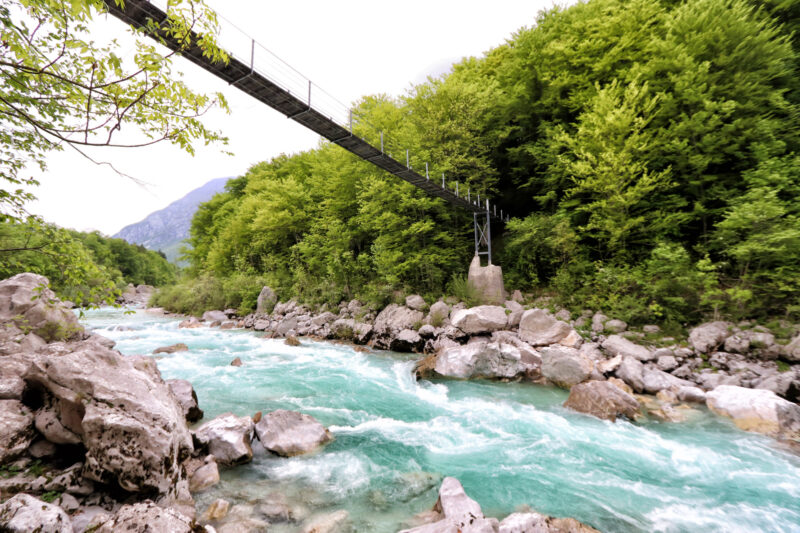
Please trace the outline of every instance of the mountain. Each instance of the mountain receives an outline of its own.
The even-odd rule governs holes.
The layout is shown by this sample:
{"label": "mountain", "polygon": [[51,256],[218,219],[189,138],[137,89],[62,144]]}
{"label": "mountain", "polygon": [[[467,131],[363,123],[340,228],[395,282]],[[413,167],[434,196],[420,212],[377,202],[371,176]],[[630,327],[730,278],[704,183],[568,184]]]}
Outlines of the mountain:
{"label": "mountain", "polygon": [[131,243],[140,244],[151,250],[161,250],[171,262],[176,262],[183,240],[189,238],[189,231],[192,218],[200,203],[207,202],[215,193],[222,192],[229,178],[217,178],[190,192],[182,198],[172,203],[163,209],[153,212],[141,221],[127,226],[118,232],[114,237],[123,239]]}

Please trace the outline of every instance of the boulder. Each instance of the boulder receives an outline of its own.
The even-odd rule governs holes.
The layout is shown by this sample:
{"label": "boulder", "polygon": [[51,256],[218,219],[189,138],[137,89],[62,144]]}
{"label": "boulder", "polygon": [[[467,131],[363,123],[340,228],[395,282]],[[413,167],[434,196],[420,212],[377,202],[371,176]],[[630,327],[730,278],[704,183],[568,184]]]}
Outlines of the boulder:
{"label": "boulder", "polygon": [[30,363],[24,356],[20,354],[10,355],[2,356],[2,364],[0,364],[0,399],[14,399],[21,400],[25,387],[25,383],[22,377],[26,371]]}
{"label": "boulder", "polygon": [[425,301],[421,296],[414,294],[406,297],[405,302],[405,306],[413,310],[422,311],[427,305]]}
{"label": "boulder", "polygon": [[243,363],[240,357],[236,357],[231,361],[230,366],[239,367],[240,367],[244,364]]}
{"label": "boulder", "polygon": [[211,503],[203,514],[201,520],[205,522],[216,521],[220,520],[226,517],[230,507],[230,503],[223,499],[216,499]]}
{"label": "boulder", "polygon": [[569,335],[572,329],[567,323],[556,319],[548,311],[541,309],[532,309],[524,312],[520,320],[519,327],[519,336],[525,341],[534,346],[543,346],[557,343]]}
{"label": "boulder", "polygon": [[298,347],[301,346],[301,343],[295,335],[288,335],[284,341],[284,344],[290,346],[294,347]]}
{"label": "boulder", "polygon": [[333,512],[310,519],[303,529],[303,533],[344,533],[348,528],[350,520],[349,514],[345,509]]}
{"label": "boulder", "polygon": [[618,416],[624,416],[629,419],[634,420],[639,414],[639,403],[632,395],[625,392],[613,384],[606,381],[589,381],[572,386],[570,394],[564,405],[565,407],[606,420],[615,421]]}
{"label": "boulder", "polygon": [[595,333],[599,333],[604,331],[604,324],[610,319],[605,315],[598,312],[593,315],[591,324],[592,329]]}
{"label": "boulder", "polygon": [[632,357],[641,361],[648,361],[653,359],[653,352],[643,346],[636,344],[625,338],[619,335],[611,335],[601,344],[602,348],[613,356],[620,355],[624,357]]}
{"label": "boulder", "polygon": [[707,393],[706,405],[716,414],[732,418],[735,424],[740,428],[747,431],[752,431],[786,439],[796,442],[800,442],[800,406],[782,398],[770,391],[726,385],[722,385]]}
{"label": "boulder", "polygon": [[418,330],[420,336],[425,339],[430,339],[436,335],[436,329],[433,325],[425,324]]}
{"label": "boulder", "polygon": [[622,380],[632,388],[635,392],[639,393],[644,390],[644,379],[643,381],[644,366],[640,361],[633,357],[628,356],[623,358],[622,361],[615,372],[616,376]]}
{"label": "boulder", "polygon": [[203,313],[202,317],[202,321],[207,322],[223,322],[228,320],[228,316],[223,311],[215,310],[211,310]]}
{"label": "boulder", "polygon": [[274,290],[267,286],[264,286],[260,292],[257,301],[257,305],[256,314],[270,314],[273,310],[277,302],[277,295]]}
{"label": "boulder", "polygon": [[677,397],[680,401],[698,403],[706,403],[706,392],[700,388],[695,386],[684,386],[678,388],[676,392]]}
{"label": "boulder", "polygon": [[375,319],[371,333],[376,347],[383,349],[388,349],[392,338],[396,336],[399,332],[405,329],[412,329],[421,324],[424,317],[422,312],[410,309],[406,307],[394,304],[390,304],[379,313]]}
{"label": "boulder", "polygon": [[390,350],[398,352],[417,352],[424,346],[424,341],[418,332],[411,329],[405,329],[398,333],[396,337],[392,338],[389,345]]}
{"label": "boulder", "polygon": [[184,343],[177,343],[172,345],[156,348],[153,352],[153,354],[167,353],[168,354],[176,353],[177,352],[188,351],[188,346]]}
{"label": "boulder", "polygon": [[450,306],[443,301],[439,300],[430,307],[428,318],[428,322],[435,327],[442,325],[449,317],[450,311]]}
{"label": "boulder", "polygon": [[577,349],[581,348],[583,343],[583,339],[579,333],[575,330],[571,329],[567,336],[560,340],[558,344],[568,347]]}
{"label": "boulder", "polygon": [[21,493],[11,498],[0,506],[0,531],[11,533],[29,533],[33,532],[44,533],[73,533],[71,519],[61,508],[56,505],[45,502],[27,494]]}
{"label": "boulder", "polygon": [[501,342],[487,342],[483,341],[464,345],[457,345],[443,350],[436,356],[434,371],[441,376],[464,379],[475,378],[512,378],[520,376],[533,376],[538,375],[542,360],[533,351],[521,350],[513,345]]}
{"label": "boulder", "polygon": [[194,470],[189,476],[189,491],[196,492],[202,491],[216,484],[220,481],[218,465],[213,455],[209,455],[201,466]]}
{"label": "boulder", "polygon": [[725,342],[726,338],[730,335],[729,330],[730,324],[722,321],[715,321],[697,326],[690,331],[689,338],[689,342],[696,352],[701,353],[709,353],[713,351]]}
{"label": "boulder", "polygon": [[199,407],[197,397],[192,385],[188,380],[178,379],[171,379],[166,382],[170,389],[177,399],[183,411],[185,419],[189,422],[195,422],[201,419],[204,413]]}
{"label": "boulder", "polygon": [[199,445],[208,449],[209,453],[213,455],[218,463],[226,465],[237,465],[252,461],[253,453],[250,443],[253,437],[254,425],[251,417],[238,417],[231,413],[225,413],[202,425],[195,431],[194,436]]}
{"label": "boulder", "polygon": [[314,418],[309,415],[287,410],[276,410],[265,415],[255,426],[256,435],[264,448],[279,455],[287,457],[299,455],[313,451],[333,440],[332,436],[328,430]]}
{"label": "boulder", "polygon": [[662,355],[657,358],[656,366],[661,370],[668,372],[675,369],[679,366],[677,359],[672,355]]}
{"label": "boulder", "polygon": [[739,334],[734,334],[724,340],[724,348],[726,352],[729,352],[743,354],[748,352],[750,348],[750,339],[747,335]]}
{"label": "boulder", "polygon": [[499,306],[489,305],[480,306],[454,311],[451,316],[451,324],[470,336],[471,335],[488,333],[506,328],[507,322],[507,316],[504,308]]}
{"label": "boulder", "polygon": [[506,309],[511,312],[508,315],[508,328],[514,328],[518,327],[522,317],[525,311],[524,307],[519,303],[513,300],[509,300],[505,302]]}
{"label": "boulder", "polygon": [[298,322],[297,318],[293,317],[291,318],[287,318],[279,322],[275,330],[275,335],[280,337],[284,337],[288,335],[291,331],[296,330],[298,326]]}
{"label": "boulder", "polygon": [[336,320],[337,316],[330,312],[326,311],[312,318],[312,324],[316,326],[323,326],[331,323]]}
{"label": "boulder", "polygon": [[49,288],[49,282],[46,277],[29,273],[21,273],[0,282],[0,323],[11,323],[30,331],[47,341],[62,340],[76,338],[85,333],[75,314],[63,306],[58,298]]}
{"label": "boulder", "polygon": [[542,375],[557,386],[568,389],[577,384],[589,378],[594,368],[593,362],[575,349],[556,345],[552,345],[541,350],[542,365],[541,370]]}
{"label": "boulder", "polygon": [[648,365],[643,368],[642,377],[643,387],[643,391],[650,394],[655,394],[661,390],[672,389],[676,389],[680,387],[693,386],[693,383],[679,378]]}
{"label": "boulder", "polygon": [[171,495],[185,483],[180,462],[193,451],[192,440],[187,428],[182,409],[169,387],[161,378],[154,364],[148,369],[133,357],[125,357],[96,343],[84,342],[71,346],[71,351],[52,356],[47,353],[33,357],[24,378],[32,389],[41,392],[43,408],[37,414],[36,426],[50,441],[57,442],[43,428],[39,420],[39,413],[51,413],[54,423],[70,435],[74,435],[86,449],[84,476],[94,481],[118,484],[122,489],[132,492],[152,492]]}
{"label": "boulder", "polygon": [[522,513],[514,513],[510,515],[499,524],[499,533],[599,533],[598,531],[571,518],[556,518],[550,517],[533,512],[526,512]]}
{"label": "boulder", "polygon": [[503,280],[502,267],[490,264],[486,266],[481,266],[480,255],[475,255],[470,265],[468,273],[468,282],[474,289],[477,293],[480,300],[485,304],[500,305],[505,299],[505,292]]}
{"label": "boulder", "polygon": [[781,351],[781,355],[789,361],[796,362],[800,362],[800,334],[788,344],[782,347]]}
{"label": "boulder", "polygon": [[616,319],[611,319],[604,323],[604,331],[608,331],[614,333],[619,333],[623,332],[627,330],[627,325],[624,321]]}
{"label": "boulder", "polygon": [[33,424],[34,417],[30,410],[17,400],[9,399],[0,401],[0,464],[6,464],[23,453],[29,448],[34,436]]}
{"label": "boulder", "polygon": [[436,522],[411,529],[405,530],[402,533],[497,533],[499,526],[497,519],[486,519],[483,514],[480,505],[475,501],[468,497],[459,481],[452,477],[446,477],[442,482],[439,492],[439,497],[434,507],[434,511],[438,513],[442,519]]}
{"label": "boulder", "polygon": [[173,509],[161,507],[148,500],[148,501],[122,506],[111,519],[105,522],[95,531],[96,533],[137,532],[188,533],[196,531],[190,518]]}

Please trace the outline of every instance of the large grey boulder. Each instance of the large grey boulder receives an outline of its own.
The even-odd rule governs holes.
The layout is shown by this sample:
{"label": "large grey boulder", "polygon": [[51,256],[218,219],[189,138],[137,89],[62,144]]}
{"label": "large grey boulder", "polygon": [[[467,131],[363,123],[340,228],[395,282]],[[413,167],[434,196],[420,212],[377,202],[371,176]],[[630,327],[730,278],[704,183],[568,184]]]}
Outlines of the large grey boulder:
{"label": "large grey boulder", "polygon": [[615,371],[616,376],[627,384],[636,392],[641,393],[645,387],[643,378],[644,366],[640,361],[633,357],[623,357],[621,362]]}
{"label": "large grey boulder", "polygon": [[204,413],[199,407],[197,397],[192,385],[188,380],[180,379],[171,379],[166,382],[178,401],[183,411],[185,419],[189,422],[195,422],[201,419]]}
{"label": "large grey boulder", "polygon": [[309,415],[287,410],[277,410],[264,415],[260,421],[255,425],[256,434],[262,446],[266,449],[281,456],[289,457],[311,452],[332,441],[333,437],[327,429],[315,419]]}
{"label": "large grey boulder", "polygon": [[395,304],[390,304],[379,313],[375,319],[373,327],[371,332],[373,341],[376,347],[382,349],[388,349],[392,340],[400,331],[408,329],[414,329],[416,326],[421,325],[424,315],[421,311],[412,310],[404,306],[399,306]]}
{"label": "large grey boulder", "polygon": [[525,311],[524,307],[519,303],[513,300],[507,300],[505,304],[506,309],[511,312],[508,315],[508,327],[513,328],[518,327],[521,320],[521,318]]}
{"label": "large grey boulder", "polygon": [[575,385],[571,388],[569,397],[564,404],[565,407],[603,419],[613,421],[619,416],[624,416],[633,421],[639,414],[639,403],[633,396],[607,381],[589,381]]}
{"label": "large grey boulder", "polygon": [[84,332],[73,312],[63,306],[58,298],[49,288],[49,282],[46,277],[29,273],[21,273],[0,282],[0,323],[11,323],[31,331],[47,341],[60,340],[80,337]]}
{"label": "large grey boulder", "polygon": [[28,449],[34,437],[33,423],[34,417],[30,410],[19,401],[10,399],[8,400],[0,400],[0,464],[4,464],[20,455]]}
{"label": "large grey boulder", "polygon": [[444,322],[448,320],[450,312],[450,306],[441,300],[440,300],[431,305],[429,310],[428,321],[431,325],[437,326],[444,324]]}
{"label": "large grey boulder", "polygon": [[253,453],[250,443],[253,437],[254,425],[251,417],[239,417],[231,413],[225,413],[202,425],[195,431],[194,436],[197,441],[202,447],[207,448],[209,453],[213,455],[218,463],[226,465],[236,465],[251,462]]}
{"label": "large grey boulder", "polygon": [[222,311],[218,310],[211,310],[203,313],[202,318],[203,322],[223,322],[228,320],[228,316]]}
{"label": "large grey boulder", "polygon": [[527,350],[522,350],[511,344],[500,342],[478,342],[465,345],[457,345],[443,350],[437,355],[434,370],[437,374],[448,377],[464,379],[475,378],[512,378],[520,376],[530,376],[538,374],[541,364],[541,359],[534,352]]}
{"label": "large grey boulder", "polygon": [[624,357],[632,357],[641,361],[647,361],[655,359],[654,353],[645,347],[634,343],[627,339],[619,335],[611,335],[601,344],[602,348],[608,352],[612,356],[620,355]]}
{"label": "large grey boulder", "polygon": [[389,346],[391,350],[398,352],[418,352],[424,345],[424,341],[418,332],[411,329],[405,329],[398,333],[396,337],[392,338]]}
{"label": "large grey boulder", "polygon": [[542,375],[557,386],[568,389],[577,384],[588,379],[594,368],[594,363],[576,349],[557,345],[552,345],[541,350],[542,365],[541,370]]}
{"label": "large grey boulder", "polygon": [[45,502],[27,494],[19,493],[0,506],[0,531],[11,533],[72,533],[73,529],[69,516],[58,506]]}
{"label": "large grey boulder", "polygon": [[498,305],[502,304],[505,299],[506,292],[504,287],[502,269],[500,266],[490,264],[486,266],[481,266],[481,261],[479,256],[475,255],[470,265],[468,273],[468,282],[474,289],[477,293],[481,301],[486,304]]}
{"label": "large grey boulder", "polygon": [[796,362],[800,362],[800,334],[787,345],[782,347],[781,352],[785,359],[789,361]]}
{"label": "large grey boulder", "polygon": [[715,321],[697,326],[690,331],[689,342],[696,352],[701,353],[710,353],[724,343],[726,339],[731,333],[729,332],[730,324],[722,321]]}
{"label": "large grey boulder", "polygon": [[267,286],[264,286],[260,292],[257,301],[257,305],[256,314],[270,314],[273,310],[277,302],[277,295],[274,290]]}
{"label": "large grey boulder", "polygon": [[694,383],[679,378],[650,366],[644,366],[642,375],[643,391],[650,394],[655,394],[662,390],[676,390],[682,387],[693,387]]}
{"label": "large grey boulder", "polygon": [[505,309],[503,307],[491,305],[483,305],[471,308],[456,310],[451,315],[451,324],[465,333],[471,335],[488,333],[503,329],[507,326],[507,317]]}
{"label": "large grey boulder", "polygon": [[20,354],[2,356],[2,364],[0,364],[0,399],[14,399],[21,400],[25,388],[25,383],[22,377],[30,364],[27,357]]}
{"label": "large grey boulder", "polygon": [[461,484],[456,478],[446,477],[442,482],[439,492],[439,497],[434,507],[434,511],[438,512],[443,519],[436,522],[415,528],[401,531],[400,533],[497,533],[499,529],[499,522],[493,518],[485,518],[479,504],[467,496]]}
{"label": "large grey boulder", "polygon": [[47,352],[34,356],[24,378],[31,388],[42,392],[44,407],[37,413],[36,426],[45,437],[56,442],[40,423],[40,413],[50,413],[54,427],[68,436],[73,434],[86,449],[84,476],[92,480],[107,483],[116,482],[123,490],[172,494],[184,480],[180,463],[193,449],[191,436],[186,426],[183,411],[169,387],[161,378],[154,361],[123,356],[96,343],[83,342],[70,345],[66,352],[56,344],[50,345]]}
{"label": "large grey boulder", "polygon": [[565,322],[558,320],[547,311],[542,309],[532,309],[524,312],[520,320],[519,327],[519,336],[525,341],[534,346],[541,346],[554,344],[559,342],[570,334],[572,330],[571,326]]}
{"label": "large grey boulder", "polygon": [[419,295],[414,294],[406,297],[405,302],[405,306],[413,310],[422,311],[427,305],[424,299]]}
{"label": "large grey boulder", "polygon": [[800,405],[794,403],[781,398],[772,392],[767,390],[751,389],[728,385],[721,385],[706,394],[706,405],[716,414],[732,418],[735,424],[743,430],[762,433],[800,443]]}
{"label": "large grey boulder", "polygon": [[105,522],[97,529],[96,533],[140,532],[179,533],[190,533],[197,530],[193,527],[193,521],[188,517],[173,509],[161,507],[150,501],[146,501],[129,505],[122,506],[111,519]]}

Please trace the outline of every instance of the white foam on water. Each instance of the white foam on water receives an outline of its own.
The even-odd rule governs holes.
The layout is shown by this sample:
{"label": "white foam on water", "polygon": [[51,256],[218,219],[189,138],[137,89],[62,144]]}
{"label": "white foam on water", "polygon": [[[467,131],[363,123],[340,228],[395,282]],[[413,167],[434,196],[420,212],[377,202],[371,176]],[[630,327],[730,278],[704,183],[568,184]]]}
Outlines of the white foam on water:
{"label": "white foam on water", "polygon": [[[662,533],[693,532],[750,533],[761,531],[779,533],[798,533],[800,529],[800,513],[791,511],[771,505],[757,507],[747,504],[730,504],[716,505],[712,502],[694,502],[690,504],[675,504],[659,507],[646,514],[651,531]],[[791,520],[796,520],[792,526]]]}
{"label": "white foam on water", "polygon": [[271,479],[286,481],[295,481],[302,480],[333,494],[340,497],[348,495],[368,486],[372,477],[383,473],[388,470],[373,463],[363,455],[356,452],[332,452],[328,451],[309,456],[301,456],[290,458],[270,459],[258,465]]}

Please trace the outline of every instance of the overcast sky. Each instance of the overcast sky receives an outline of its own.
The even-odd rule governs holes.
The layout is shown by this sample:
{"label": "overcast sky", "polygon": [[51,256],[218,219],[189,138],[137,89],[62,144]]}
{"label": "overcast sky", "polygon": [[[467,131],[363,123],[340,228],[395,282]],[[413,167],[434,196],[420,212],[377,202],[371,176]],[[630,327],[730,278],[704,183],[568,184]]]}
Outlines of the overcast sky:
{"label": "overcast sky", "polygon": [[[553,0],[436,1],[407,0],[401,3],[387,3],[370,0],[310,1],[306,0],[278,1],[208,0],[213,9],[341,101],[349,104],[365,94],[386,93],[398,96],[430,74],[437,75],[447,70],[449,65],[465,56],[478,56],[508,39],[519,28],[532,25],[539,10],[553,6]],[[199,146],[194,158],[168,144],[138,149],[95,150],[91,155],[113,163],[118,169],[146,183],[137,184],[106,167],[93,164],[70,150],[51,154],[45,174],[30,169],[42,184],[34,191],[39,200],[30,205],[30,210],[61,226],[82,230],[97,230],[110,235],[215,178],[241,175],[253,164],[283,153],[294,153],[318,146],[319,137],[281,114],[247,96],[186,61],[176,61],[195,91],[223,91],[232,109],[229,115],[219,112],[207,116],[206,124],[227,134],[234,157],[221,153],[219,148]],[[114,17],[98,20],[98,31],[112,31],[118,35],[124,26]]]}

